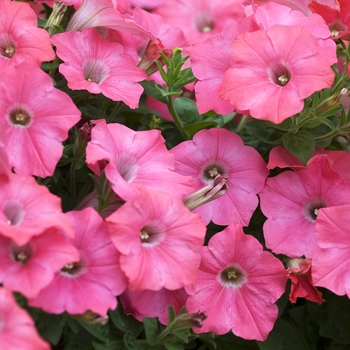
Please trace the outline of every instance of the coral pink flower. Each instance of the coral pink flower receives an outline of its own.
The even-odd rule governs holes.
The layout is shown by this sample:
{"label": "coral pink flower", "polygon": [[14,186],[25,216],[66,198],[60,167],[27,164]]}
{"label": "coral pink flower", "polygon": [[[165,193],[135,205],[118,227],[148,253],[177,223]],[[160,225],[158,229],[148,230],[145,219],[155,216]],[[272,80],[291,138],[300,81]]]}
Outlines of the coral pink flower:
{"label": "coral pink flower", "polygon": [[244,0],[225,0],[216,2],[209,0],[194,0],[190,1],[180,0],[175,1],[166,1],[155,10],[154,12],[162,16],[167,23],[182,29],[190,45],[204,40],[210,36],[220,33],[223,28],[230,23],[244,16],[243,4],[248,2]]}
{"label": "coral pink flower", "polygon": [[34,322],[25,310],[18,306],[11,292],[5,288],[1,287],[0,290],[0,318],[1,322],[0,333],[0,348],[8,350],[17,350],[21,349],[32,350],[47,350],[51,349],[51,345],[40,338],[36,329]]}
{"label": "coral pink flower", "polygon": [[116,296],[121,294],[126,289],[126,279],[119,266],[119,254],[110,239],[107,226],[95,210],[91,208],[87,208],[81,211],[73,211],[67,213],[72,222],[73,227],[75,231],[75,238],[71,241],[80,254],[80,260],[77,262],[72,258],[59,273],[58,271],[55,277],[51,283],[39,293],[37,297],[29,301],[30,306],[40,307],[46,312],[58,314],[66,311],[72,314],[82,314],[88,310],[103,316],[107,315],[108,309],[114,309],[117,305],[117,301]]}
{"label": "coral pink flower", "polygon": [[142,290],[146,289],[155,291],[165,288],[171,290],[175,290],[195,283],[196,274],[200,261],[200,250],[203,243],[206,229],[199,216],[189,211],[181,201],[163,192],[148,189],[139,185],[140,194],[135,200],[127,202],[113,214],[106,219],[113,242],[121,254],[120,265],[129,280],[129,290]]}
{"label": "coral pink flower", "polygon": [[340,38],[344,40],[350,40],[350,2],[346,0],[338,0],[338,6],[333,6],[332,8],[329,4],[328,6],[315,1],[313,1],[308,5],[312,12],[317,13],[322,16],[329,27],[331,31],[331,36],[335,39]]}
{"label": "coral pink flower", "polygon": [[0,0],[0,69],[9,65],[13,65],[25,61],[34,62],[38,67],[42,61],[49,61],[55,59],[55,54],[50,44],[50,38],[48,33],[43,29],[37,27],[37,18],[35,13],[28,4],[6,0]]}
{"label": "coral pink flower", "polygon": [[[132,108],[137,108],[143,90],[142,86],[137,83],[147,78],[145,71],[141,68],[137,68],[132,59],[129,55],[125,55],[122,45],[118,43],[112,43],[103,38],[93,27],[79,32],[73,31],[54,35],[51,40],[57,49],[57,55],[66,63],[60,64],[59,71],[68,79],[68,86],[74,90],[80,90],[84,89],[95,94],[101,93],[107,97],[115,101],[122,101]],[[74,50],[70,49],[74,46]]]}
{"label": "coral pink flower", "polygon": [[51,78],[38,67],[28,62],[9,67],[2,72],[2,78],[0,82],[0,126],[6,131],[6,147],[9,160],[16,173],[23,175],[34,175],[42,177],[51,176],[63,152],[62,142],[67,138],[69,129],[79,121],[81,114],[68,95],[53,87]]}
{"label": "coral pink flower", "polygon": [[303,27],[288,27],[277,25],[265,30],[261,30],[240,35],[232,42],[231,68],[225,73],[219,93],[220,98],[229,101],[239,112],[248,110],[253,118],[269,120],[277,124],[289,117],[300,112],[304,106],[304,99],[314,92],[331,86],[334,78],[334,73],[323,57],[319,52],[319,43],[309,30]]}
{"label": "coral pink flower", "polygon": [[64,235],[56,229],[52,228],[47,230],[39,235],[34,237],[24,245],[20,246],[14,243],[11,239],[0,236],[0,281],[8,288],[13,291],[19,292],[28,298],[36,297],[38,293],[52,281],[56,272],[65,266],[69,262],[79,260],[79,253]]}
{"label": "coral pink flower", "polygon": [[50,193],[46,186],[38,185],[33,177],[23,177],[12,173],[8,178],[4,175],[0,175],[0,234],[11,239],[16,245],[21,246],[27,244],[32,237],[39,235],[48,228],[55,227],[72,236],[73,233],[69,219],[62,213],[61,204],[61,199]]}
{"label": "coral pink flower", "polygon": [[7,156],[5,142],[5,138],[6,140],[5,134],[3,130],[0,130],[0,174],[5,174],[9,175],[11,173],[11,169],[9,161]]}
{"label": "coral pink flower", "polygon": [[208,317],[203,323],[203,327],[194,331],[199,332],[213,332],[217,334],[224,334],[231,330],[237,336],[248,339],[264,340],[272,329],[278,313],[278,308],[274,303],[284,292],[287,279],[287,273],[281,262],[270,253],[263,251],[260,243],[252,236],[244,234],[241,225],[232,224],[223,231],[214,235],[209,242],[208,247],[202,247],[202,259],[197,278],[194,294],[189,296],[186,304],[188,312],[204,311]]}
{"label": "coral pink flower", "polygon": [[142,291],[132,291],[128,289],[119,297],[121,303],[122,303],[125,314],[129,315],[130,314],[141,322],[144,317],[157,317],[162,324],[167,325],[168,323],[168,307],[172,306],[176,314],[178,313],[185,304],[188,296],[184,288],[177,290],[173,290],[171,291],[164,288],[158,291],[140,290]]}
{"label": "coral pink flower", "polygon": [[316,236],[317,242],[320,248],[313,257],[312,264],[312,276],[314,284],[328,289],[338,295],[343,295],[347,294],[350,298],[350,218],[349,213],[350,209],[350,205],[346,205],[336,207],[322,208],[320,211],[316,221]]}
{"label": "coral pink flower", "polygon": [[289,265],[288,272],[288,277],[291,281],[291,288],[289,296],[289,300],[293,303],[297,303],[297,298],[304,298],[311,301],[316,302],[320,304],[324,301],[322,298],[322,293],[316,289],[312,281],[311,272],[311,259],[298,259],[291,259],[288,264]]}
{"label": "coral pink flower", "polygon": [[244,145],[242,139],[236,134],[225,129],[213,129],[207,130],[202,130],[195,134],[193,141],[185,141],[174,147],[171,151],[175,156],[175,170],[183,175],[188,175],[192,176],[198,189],[208,185],[212,184],[218,174],[227,179],[227,184],[228,188],[227,193],[223,196],[195,209],[195,212],[201,215],[204,223],[207,224],[210,220],[219,225],[227,225],[233,222],[241,224],[243,226],[248,225],[251,217],[258,204],[258,198],[256,194],[263,188],[268,172],[266,169],[266,164],[257,151],[251,147]]}
{"label": "coral pink flower", "polygon": [[94,164],[101,160],[105,160],[109,161],[105,168],[106,177],[112,184],[112,188],[122,199],[127,200],[134,198],[139,194],[135,184],[142,183],[147,187],[161,190],[170,194],[176,198],[182,198],[187,194],[194,191],[194,186],[193,181],[190,177],[181,175],[173,171],[174,165],[174,156],[165,148],[165,141],[158,130],[142,131],[134,131],[123,125],[115,123],[107,124],[101,120],[92,130],[92,138],[87,147],[86,152],[86,160],[90,167],[94,169]]}
{"label": "coral pink flower", "polygon": [[348,194],[350,190],[350,183],[332,169],[332,161],[328,159],[326,155],[319,155],[314,157],[308,163],[306,168],[296,171],[286,171],[274,177],[267,179],[266,186],[260,194],[259,192],[261,209],[264,215],[268,218],[263,227],[264,235],[266,242],[266,246],[278,254],[283,254],[293,257],[299,257],[303,255],[308,258],[312,258],[318,249],[315,234],[316,219],[320,208],[346,204],[350,203]]}

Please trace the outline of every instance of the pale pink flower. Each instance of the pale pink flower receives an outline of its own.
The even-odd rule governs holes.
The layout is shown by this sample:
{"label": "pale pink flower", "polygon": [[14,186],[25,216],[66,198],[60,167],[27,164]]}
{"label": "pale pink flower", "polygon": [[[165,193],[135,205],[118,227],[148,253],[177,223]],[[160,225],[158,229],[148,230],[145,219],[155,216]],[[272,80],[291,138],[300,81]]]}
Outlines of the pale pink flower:
{"label": "pale pink flower", "polygon": [[344,205],[320,209],[316,222],[316,236],[317,242],[320,248],[313,257],[312,264],[312,277],[314,285],[327,288],[338,295],[348,295],[350,298],[350,218],[349,214],[350,210],[350,205]]}
{"label": "pale pink flower", "polygon": [[112,184],[112,188],[122,199],[127,200],[134,198],[139,194],[136,184],[143,183],[146,187],[160,190],[168,193],[177,198],[182,198],[187,194],[194,190],[194,183],[190,176],[183,176],[173,171],[174,167],[174,156],[166,149],[164,140],[159,130],[139,131],[132,130],[123,125],[115,123],[107,124],[103,121],[99,121],[92,130],[92,137],[86,149],[86,160],[90,168],[96,171],[95,164],[102,159],[109,162],[104,169],[107,178]]}
{"label": "pale pink flower", "polygon": [[286,171],[274,177],[268,178],[264,189],[259,193],[261,209],[263,213],[267,218],[263,228],[266,246],[278,254],[284,254],[291,257],[299,257],[303,255],[308,258],[312,258],[318,249],[318,245],[316,241],[315,230],[316,221],[320,208],[346,204],[350,203],[350,199],[348,194],[350,190],[350,183],[332,169],[332,161],[325,155],[314,156],[308,163],[306,168],[296,171]]}
{"label": "pale pink flower", "polygon": [[87,208],[81,211],[73,211],[66,214],[71,219],[73,227],[75,231],[75,238],[71,241],[80,254],[80,260],[78,261],[72,258],[55,276],[52,282],[45,288],[41,291],[35,299],[29,299],[29,305],[42,308],[45,312],[59,314],[65,311],[72,314],[82,314],[88,310],[103,316],[107,315],[108,309],[115,309],[117,302],[116,296],[121,294],[126,289],[126,279],[119,266],[119,254],[110,239],[107,226],[95,210],[91,208]]}
{"label": "pale pink flower", "polygon": [[278,309],[275,303],[285,290],[287,275],[282,263],[270,253],[263,251],[260,243],[252,236],[244,234],[241,225],[232,224],[224,230],[214,235],[209,242],[207,247],[203,247],[201,252],[202,258],[198,273],[194,294],[189,296],[186,304],[188,312],[203,311],[208,317],[203,323],[203,327],[194,331],[200,333],[213,332],[218,335],[226,333],[231,330],[237,336],[248,339],[264,340],[272,329],[278,313]]}
{"label": "pale pink flower", "polygon": [[173,26],[181,28],[185,35],[189,44],[193,44],[202,41],[215,34],[220,33],[222,29],[233,21],[236,21],[240,18],[244,17],[244,11],[242,5],[249,2],[242,0],[225,0],[221,1],[203,0],[194,0],[190,1],[180,0],[174,1],[166,1],[154,10],[154,12],[162,16],[166,22]]}
{"label": "pale pink flower", "polygon": [[3,130],[0,130],[0,174],[5,174],[9,175],[11,173],[11,169],[8,157],[7,156],[6,148],[5,143],[6,136]]}
{"label": "pale pink flower", "polygon": [[291,259],[288,263],[288,277],[291,281],[291,287],[289,295],[289,299],[292,303],[296,303],[298,298],[304,298],[311,301],[316,302],[320,304],[324,301],[322,298],[322,293],[316,289],[312,281],[311,270],[312,259],[305,259],[297,258],[295,259]]}
{"label": "pale pink flower", "polygon": [[265,30],[261,30],[240,35],[232,42],[231,68],[225,73],[221,87],[218,95],[223,99],[230,102],[239,112],[249,110],[252,118],[269,120],[277,124],[289,117],[300,112],[304,106],[304,99],[314,92],[331,86],[334,78],[334,73],[319,51],[319,43],[309,30],[303,27],[289,27],[277,25]]}
{"label": "pale pink flower", "polygon": [[121,254],[120,261],[120,266],[128,278],[130,290],[151,290],[155,291],[165,288],[171,290],[175,290],[195,283],[196,274],[200,261],[200,250],[203,243],[206,229],[199,216],[189,211],[180,200],[160,191],[155,191],[139,185],[140,194],[136,199],[127,202],[113,214],[106,218],[112,240]]}
{"label": "pale pink flower", "polygon": [[13,291],[19,292],[28,298],[36,297],[40,291],[50,283],[53,279],[55,274],[69,262],[79,260],[79,253],[64,235],[55,228],[51,228],[32,238],[29,242],[20,246],[14,243],[11,239],[0,236],[0,281],[8,288]]}
{"label": "pale pink flower", "polygon": [[[0,0],[0,69],[12,65],[25,61],[29,61],[35,63],[38,67],[42,61],[50,61],[55,58],[55,54],[50,44],[50,38],[48,33],[43,29],[37,27],[37,17],[35,13],[28,4],[24,3],[7,0]],[[11,81],[16,81],[15,79]]]}
{"label": "pale pink flower", "polygon": [[254,0],[254,3],[260,6],[271,2],[283,5],[289,7],[294,10],[297,10],[303,13],[307,16],[308,16],[312,13],[311,12],[308,7],[308,5],[312,0],[263,0]]}
{"label": "pale pink flower", "polygon": [[141,68],[137,68],[130,56],[125,54],[122,45],[118,43],[112,43],[103,38],[93,27],[79,32],[73,31],[54,35],[51,40],[57,49],[57,54],[65,63],[60,65],[59,70],[66,78],[68,82],[68,87],[74,90],[86,90],[94,94],[101,93],[107,97],[115,101],[122,101],[132,108],[137,108],[143,90],[142,86],[137,83],[147,78],[145,71]]}
{"label": "pale pink flower", "polygon": [[67,27],[67,31],[81,31],[86,28],[103,27],[118,30],[124,30],[148,40],[149,39],[155,40],[155,38],[152,34],[140,26],[131,19],[124,17],[116,8],[116,1],[110,0],[83,0],[80,8],[74,13],[69,22]]}
{"label": "pale pink flower", "polygon": [[12,173],[8,178],[4,175],[0,175],[0,234],[11,239],[16,245],[21,246],[27,244],[32,237],[39,235],[47,229],[52,227],[56,227],[72,237],[73,233],[69,219],[62,212],[60,198],[50,193],[47,187],[39,185],[33,177],[23,177]]}
{"label": "pale pink flower", "polygon": [[177,314],[185,304],[188,296],[184,288],[177,290],[168,290],[164,288],[158,291],[143,290],[139,291],[132,291],[128,289],[118,298],[123,306],[124,311],[126,315],[130,314],[141,322],[144,317],[157,317],[162,324],[167,325],[168,323],[168,307],[171,306]]}
{"label": "pale pink flower", "polygon": [[228,188],[227,193],[223,196],[197,208],[195,212],[201,215],[204,223],[207,224],[210,220],[219,225],[227,225],[233,222],[238,223],[244,226],[248,225],[251,217],[258,204],[258,200],[257,193],[263,188],[268,172],[266,168],[266,164],[257,151],[251,147],[245,146],[241,138],[236,134],[225,129],[217,128],[213,128],[209,130],[202,130],[197,133],[191,141],[185,141],[174,147],[171,151],[175,156],[175,171],[183,175],[190,175],[194,180],[198,190],[213,183],[218,174],[227,179],[226,183]]}
{"label": "pale pink flower", "polygon": [[18,306],[12,293],[7,289],[3,287],[0,287],[0,348],[5,350],[17,350],[21,349],[30,350],[50,350],[51,348],[50,344],[41,339],[35,327],[34,321],[32,319],[26,311]]}
{"label": "pale pink flower", "polygon": [[42,177],[52,176],[56,166],[63,153],[62,143],[68,136],[68,130],[78,122],[81,114],[68,95],[54,87],[51,78],[38,67],[28,62],[6,68],[2,73],[2,78],[0,82],[0,126],[6,131],[6,149],[10,163],[16,173],[23,175],[34,175]]}

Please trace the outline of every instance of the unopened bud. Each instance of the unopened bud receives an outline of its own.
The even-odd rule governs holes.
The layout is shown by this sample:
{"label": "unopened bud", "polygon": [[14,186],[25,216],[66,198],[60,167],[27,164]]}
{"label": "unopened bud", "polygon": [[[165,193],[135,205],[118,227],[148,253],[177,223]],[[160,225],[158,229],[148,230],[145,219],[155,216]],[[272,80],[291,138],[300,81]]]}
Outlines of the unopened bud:
{"label": "unopened bud", "polygon": [[188,209],[193,210],[202,205],[221,197],[227,193],[228,187],[227,181],[228,179],[218,174],[210,185],[206,186],[199,190],[186,196],[183,200],[183,202]]}
{"label": "unopened bud", "polygon": [[202,327],[202,323],[207,317],[207,315],[203,312],[198,311],[197,313],[186,313],[179,316],[175,319],[171,326],[172,331],[173,330],[178,330],[192,328],[200,328]]}
{"label": "unopened bud", "polygon": [[56,0],[53,6],[53,10],[46,23],[45,28],[47,28],[50,35],[50,36],[54,34],[56,32],[55,27],[55,26],[59,26],[60,23],[67,9],[67,5],[63,2],[60,0]]}
{"label": "unopened bud", "polygon": [[350,92],[348,89],[344,88],[341,91],[331,96],[321,103],[319,107],[316,109],[315,113],[317,117],[332,110],[333,109],[343,104],[349,98]]}
{"label": "unopened bud", "polygon": [[108,323],[109,319],[108,315],[104,316],[101,316],[95,313],[88,310],[84,314],[80,315],[78,315],[75,317],[89,324],[98,325],[104,325]]}

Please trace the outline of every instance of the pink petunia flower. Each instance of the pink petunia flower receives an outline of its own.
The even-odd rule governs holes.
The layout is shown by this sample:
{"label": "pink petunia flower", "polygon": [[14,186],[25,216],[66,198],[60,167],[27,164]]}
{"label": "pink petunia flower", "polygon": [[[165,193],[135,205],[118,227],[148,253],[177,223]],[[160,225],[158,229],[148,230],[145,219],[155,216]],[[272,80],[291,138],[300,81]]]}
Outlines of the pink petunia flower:
{"label": "pink petunia flower", "polygon": [[350,298],[350,229],[350,205],[344,205],[320,209],[316,222],[316,236],[317,242],[320,248],[313,257],[312,264],[312,278],[315,285],[326,288],[338,295],[348,295]]}
{"label": "pink petunia flower", "polygon": [[47,350],[51,349],[51,345],[40,338],[36,329],[34,322],[25,310],[18,306],[12,293],[7,289],[3,287],[0,287],[0,318],[1,322],[0,333],[0,348],[5,350],[17,350],[21,349],[32,350]]}
{"label": "pink petunia flower", "polygon": [[159,318],[159,321],[166,326],[168,323],[168,307],[172,306],[176,314],[178,313],[185,304],[188,296],[184,288],[177,290],[168,290],[164,288],[158,291],[143,290],[139,291],[132,291],[128,289],[119,297],[121,303],[122,303],[124,311],[126,315],[130,314],[141,322],[144,317],[154,317]]}
{"label": "pink petunia flower", "polygon": [[267,179],[266,185],[263,190],[259,193],[261,209],[264,215],[268,218],[264,224],[263,229],[267,247],[271,249],[277,254],[283,254],[293,257],[299,257],[303,255],[308,258],[312,258],[318,249],[318,245],[316,241],[315,230],[316,221],[320,208],[349,204],[350,200],[348,194],[350,190],[350,183],[332,169],[332,161],[325,155],[314,156],[308,163],[306,168],[296,171],[286,171],[274,177]]}
{"label": "pink petunia flower", "polygon": [[289,117],[300,112],[304,106],[304,99],[314,92],[331,86],[334,78],[334,73],[324,58],[319,52],[319,43],[309,30],[303,27],[289,27],[277,25],[265,30],[261,30],[240,35],[232,42],[231,68],[225,73],[221,87],[218,95],[223,99],[230,102],[237,110],[242,111],[249,110],[252,118],[269,120],[277,124]]}
{"label": "pink petunia flower", "polygon": [[141,68],[137,68],[130,56],[125,54],[122,45],[118,43],[112,43],[103,38],[93,27],[79,32],[73,31],[54,35],[51,40],[57,49],[57,55],[66,63],[60,64],[59,71],[68,79],[68,86],[74,90],[80,90],[84,89],[94,94],[101,93],[107,97],[115,101],[122,101],[132,108],[137,108],[143,90],[142,86],[137,83],[147,78],[145,71]]}
{"label": "pink petunia flower", "polygon": [[189,211],[181,201],[163,192],[147,189],[142,185],[138,186],[140,193],[136,199],[127,202],[113,214],[106,218],[112,240],[121,254],[120,265],[128,279],[130,290],[150,290],[157,291],[163,288],[175,290],[195,283],[195,277],[200,261],[200,250],[203,243],[206,229],[199,216]]}
{"label": "pink petunia flower", "polygon": [[10,163],[14,168],[15,172],[21,175],[34,175],[42,177],[51,176],[63,152],[62,142],[68,137],[68,130],[78,122],[81,114],[68,95],[61,91],[54,88],[51,78],[38,67],[32,63],[26,62],[15,66],[11,66],[2,72],[2,78],[0,82],[0,126],[6,131],[6,149]]}
{"label": "pink petunia flower", "polygon": [[51,228],[34,237],[24,245],[19,246],[10,239],[5,237],[0,236],[0,281],[8,288],[13,291],[19,292],[28,298],[36,297],[40,291],[52,281],[56,272],[70,262],[79,260],[79,253],[64,235],[55,228]]}
{"label": "pink petunia flower", "polygon": [[208,224],[210,220],[219,225],[227,225],[234,222],[246,226],[249,222],[252,215],[258,204],[258,198],[256,194],[263,188],[268,172],[266,169],[266,164],[257,151],[251,147],[245,146],[241,138],[236,134],[225,129],[214,128],[209,130],[200,130],[194,137],[192,141],[185,141],[174,147],[171,151],[175,156],[175,170],[183,175],[190,175],[194,180],[198,189],[213,183],[218,174],[227,179],[227,193],[223,196],[197,208],[195,212],[201,215],[204,223]]}
{"label": "pink petunia flower", "polygon": [[287,279],[287,273],[281,262],[270,253],[263,251],[260,243],[252,236],[244,234],[241,225],[232,224],[223,231],[214,235],[209,242],[207,247],[202,247],[202,260],[199,269],[194,294],[189,296],[186,304],[188,312],[204,311],[208,318],[204,320],[202,328],[194,330],[199,333],[212,332],[218,335],[226,333],[231,330],[237,336],[248,339],[264,340],[272,329],[278,313],[278,308],[274,303],[284,292]]}
{"label": "pink petunia flower", "polygon": [[311,270],[311,259],[303,259],[297,258],[295,259],[291,259],[288,263],[289,266],[288,271],[288,277],[291,281],[291,288],[289,296],[289,300],[293,303],[297,303],[297,298],[304,298],[311,301],[316,302],[320,304],[324,301],[322,298],[322,293],[316,289],[312,281]]}
{"label": "pink petunia flower", "polygon": [[42,61],[50,61],[55,58],[55,54],[51,46],[49,34],[43,29],[37,27],[37,18],[35,13],[28,4],[20,2],[16,2],[8,0],[0,0],[0,69],[26,61],[34,62],[38,67]]}
{"label": "pink petunia flower", "polygon": [[95,164],[101,160],[105,160],[109,162],[104,169],[107,178],[112,184],[112,188],[122,199],[127,200],[135,198],[139,192],[136,185],[140,183],[144,184],[146,187],[160,190],[168,193],[178,199],[195,190],[193,180],[188,176],[184,176],[173,171],[174,167],[174,156],[165,148],[165,141],[158,130],[142,131],[135,131],[130,129],[123,125],[115,123],[107,124],[103,121],[99,121],[92,130],[92,137],[86,149],[86,160],[90,168],[96,172]]}
{"label": "pink petunia flower", "polygon": [[223,28],[230,23],[244,17],[243,5],[249,2],[242,0],[226,0],[222,1],[200,0],[184,1],[186,0],[178,0],[176,1],[166,1],[155,10],[153,11],[162,16],[166,22],[173,26],[181,28],[187,39],[189,44],[193,44],[202,41],[215,34],[220,33]]}
{"label": "pink petunia flower", "polygon": [[47,229],[52,227],[56,227],[72,237],[74,233],[69,220],[62,212],[60,198],[50,193],[47,187],[39,185],[33,177],[23,177],[12,173],[9,177],[0,174],[0,234],[11,239],[17,246],[22,246],[28,243],[32,237],[39,235]]}
{"label": "pink petunia flower", "polygon": [[77,262],[73,259],[62,268],[60,272],[57,272],[52,282],[38,294],[38,296],[29,300],[30,306],[40,307],[45,311],[51,313],[59,314],[65,311],[72,314],[82,314],[88,310],[103,316],[107,315],[108,309],[115,309],[117,302],[116,296],[121,294],[126,289],[126,279],[119,266],[119,254],[110,239],[107,226],[95,210],[91,208],[87,208],[81,211],[73,211],[66,214],[71,219],[75,234],[75,238],[71,241],[80,254],[80,260]]}

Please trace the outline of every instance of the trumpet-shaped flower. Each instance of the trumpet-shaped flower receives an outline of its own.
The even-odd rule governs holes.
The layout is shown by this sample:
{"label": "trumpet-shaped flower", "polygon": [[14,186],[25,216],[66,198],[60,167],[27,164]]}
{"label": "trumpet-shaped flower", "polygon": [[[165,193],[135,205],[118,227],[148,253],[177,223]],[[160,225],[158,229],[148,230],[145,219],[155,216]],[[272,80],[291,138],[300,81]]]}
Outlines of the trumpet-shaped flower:
{"label": "trumpet-shaped flower", "polygon": [[119,254],[110,239],[107,227],[103,220],[93,208],[87,208],[81,211],[74,211],[67,213],[72,222],[73,227],[75,231],[75,237],[71,241],[80,254],[80,258],[78,261],[72,258],[55,276],[51,283],[39,293],[36,298],[31,298],[29,302],[32,306],[39,307],[47,312],[58,314],[66,311],[72,314],[82,314],[88,310],[96,313],[102,316],[106,316],[108,309],[114,309],[117,305],[117,301],[116,296],[121,294],[126,289],[126,279],[119,266]]}
{"label": "trumpet-shaped flower", "polygon": [[203,323],[203,327],[194,330],[199,333],[206,332],[213,332],[217,334],[224,334],[231,330],[237,336],[248,339],[264,340],[272,329],[278,313],[278,307],[274,304],[284,291],[287,278],[287,273],[281,262],[270,253],[263,251],[260,243],[252,236],[244,234],[241,225],[231,224],[224,230],[214,235],[209,242],[207,247],[203,247],[201,252],[202,258],[197,277],[197,281],[193,295],[189,296],[186,304],[188,312],[204,311],[208,318]]}
{"label": "trumpet-shaped flower", "polygon": [[48,33],[43,29],[37,27],[37,18],[35,12],[30,8],[29,4],[7,0],[0,0],[0,69],[12,65],[25,61],[35,62],[38,67],[41,62],[53,60],[55,55],[50,43],[50,38]]}
{"label": "trumpet-shaped flower", "polygon": [[304,106],[304,99],[308,97],[314,92],[332,86],[334,74],[328,63],[320,52],[318,40],[305,27],[291,27],[276,25],[268,29],[239,35],[232,43],[231,68],[225,73],[219,93],[220,98],[230,102],[238,111],[249,111],[252,118],[269,120],[277,124],[289,117],[300,112]]}
{"label": "trumpet-shaped flower", "polygon": [[206,229],[199,216],[189,211],[184,205],[180,199],[174,198],[166,193],[145,188],[144,186],[139,186],[140,194],[136,199],[127,202],[113,214],[106,218],[112,240],[121,254],[120,265],[128,279],[130,290],[150,290],[157,291],[163,288],[175,290],[195,283],[196,274],[200,261],[200,250],[203,243]]}
{"label": "trumpet-shaped flower", "polygon": [[0,81],[0,126],[6,131],[6,148],[10,164],[19,175],[34,175],[42,177],[51,176],[63,152],[62,142],[68,137],[68,130],[78,122],[81,114],[68,95],[54,87],[51,78],[33,63],[27,62],[15,66],[11,66],[2,71],[2,77]]}
{"label": "trumpet-shaped flower", "polygon": [[61,64],[59,68],[60,72],[66,77],[69,87],[74,90],[80,90],[84,89],[94,94],[101,93],[107,97],[115,101],[122,101],[132,108],[137,108],[143,89],[138,82],[148,78],[145,72],[142,68],[137,68],[130,56],[125,54],[122,45],[118,43],[112,43],[103,38],[93,27],[79,32],[75,31],[57,34],[50,39],[57,49],[57,54],[65,63]]}
{"label": "trumpet-shaped flower", "polygon": [[188,176],[183,176],[173,171],[174,167],[174,157],[165,147],[165,141],[158,130],[142,131],[134,131],[123,125],[115,123],[107,124],[103,121],[99,121],[92,130],[92,136],[86,150],[86,156],[87,162],[92,169],[95,169],[94,164],[101,160],[105,160],[109,162],[104,169],[107,178],[112,184],[112,188],[122,199],[127,200],[135,198],[138,194],[137,184],[141,183],[148,188],[158,189],[161,191],[166,192],[177,198],[182,198],[187,194],[194,190],[193,180]]}
{"label": "trumpet-shaped flower", "polygon": [[250,219],[258,204],[258,200],[257,193],[263,188],[268,172],[266,169],[266,164],[258,152],[251,147],[245,146],[241,138],[234,133],[224,129],[214,129],[207,130],[200,130],[194,137],[192,141],[185,141],[174,147],[171,151],[175,156],[175,170],[182,175],[190,175],[194,180],[198,190],[213,183],[219,174],[226,179],[227,193],[221,197],[199,207],[194,211],[202,216],[203,221],[207,224],[211,220],[215,223],[221,225],[227,225],[234,222],[243,225],[248,225]]}

